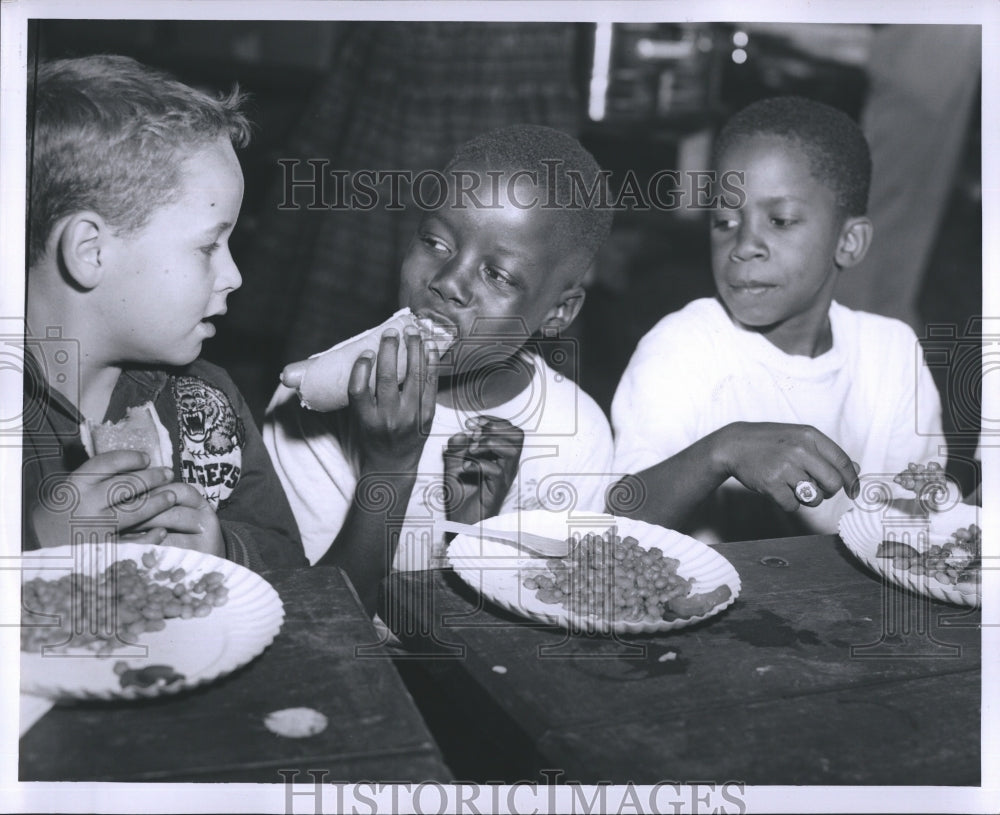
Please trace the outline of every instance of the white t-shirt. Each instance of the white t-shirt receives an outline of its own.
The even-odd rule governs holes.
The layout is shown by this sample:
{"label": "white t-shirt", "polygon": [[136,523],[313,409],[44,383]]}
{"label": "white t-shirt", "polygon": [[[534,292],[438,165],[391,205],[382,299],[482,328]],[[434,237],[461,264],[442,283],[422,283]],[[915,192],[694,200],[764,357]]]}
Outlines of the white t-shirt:
{"label": "white t-shirt", "polygon": [[[442,498],[444,465],[443,452],[451,435],[467,431],[465,420],[480,413],[503,418],[521,428],[525,435],[518,474],[500,510],[500,514],[526,509],[603,511],[605,494],[611,478],[613,446],[609,423],[598,405],[571,380],[554,371],[539,356],[530,355],[535,370],[531,383],[518,397],[503,405],[475,412],[438,405],[418,469],[418,474],[401,528],[386,533],[399,536],[393,567],[403,572],[443,566],[444,536],[433,536],[434,520],[444,518]],[[301,407],[294,391],[280,386],[268,407],[263,430],[264,440],[299,525],[305,552],[311,563],[316,563],[332,544],[344,521],[358,485],[359,461],[357,442],[347,409],[324,415]],[[379,501],[377,478],[362,485],[362,500]]]}
{"label": "white t-shirt", "polygon": [[[786,354],[763,336],[734,324],[718,300],[704,297],[661,319],[638,345],[622,377],[613,400],[611,415],[615,438],[615,467],[619,472],[636,473],[674,455],[711,432],[735,421],[810,424],[836,442],[861,468],[862,476],[891,477],[911,462],[946,461],[939,396],[912,329],[900,321],[831,304],[832,349],[815,358]],[[851,503],[842,490],[813,509],[804,506],[799,514],[809,530],[827,533],[837,531],[837,521]],[[722,486],[747,492],[734,478]]]}

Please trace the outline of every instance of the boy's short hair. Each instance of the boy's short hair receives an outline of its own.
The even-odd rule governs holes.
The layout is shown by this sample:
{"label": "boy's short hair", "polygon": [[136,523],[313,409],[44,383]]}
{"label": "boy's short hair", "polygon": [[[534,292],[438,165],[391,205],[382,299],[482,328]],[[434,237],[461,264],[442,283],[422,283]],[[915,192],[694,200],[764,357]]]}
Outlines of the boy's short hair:
{"label": "boy's short hair", "polygon": [[251,125],[241,110],[244,99],[238,88],[218,99],[125,56],[99,55],[42,63],[29,83],[28,140],[29,184],[29,265],[40,259],[54,224],[65,215],[87,210],[97,212],[117,230],[126,234],[144,226],[154,209],[172,202],[178,192],[182,161],[193,148],[205,146],[226,135],[237,148],[248,144]]}
{"label": "boy's short hair", "polygon": [[759,135],[773,135],[793,141],[806,155],[813,176],[835,193],[838,206],[849,216],[865,215],[867,208],[872,163],[869,146],[858,124],[845,113],[828,105],[801,97],[784,96],[765,99],[752,104],[738,112],[725,123],[716,141],[713,151],[713,165],[735,143],[742,139]]}
{"label": "boy's short hair", "polygon": [[[558,220],[559,238],[568,246],[585,252],[589,263],[609,236],[613,214],[606,195],[599,194],[599,189],[607,187],[607,176],[594,158],[574,137],[560,130],[538,125],[516,124],[488,132],[472,139],[460,146],[446,167],[446,171],[462,168],[480,168],[508,172],[527,171],[533,173],[538,186],[546,192],[540,196],[539,208],[554,200],[557,205],[554,210],[565,216]],[[590,190],[595,193],[592,201],[585,200]],[[549,190],[549,181],[554,178],[555,190]],[[585,192],[580,189],[581,181],[586,186]],[[570,181],[570,175],[576,176],[576,182]]]}

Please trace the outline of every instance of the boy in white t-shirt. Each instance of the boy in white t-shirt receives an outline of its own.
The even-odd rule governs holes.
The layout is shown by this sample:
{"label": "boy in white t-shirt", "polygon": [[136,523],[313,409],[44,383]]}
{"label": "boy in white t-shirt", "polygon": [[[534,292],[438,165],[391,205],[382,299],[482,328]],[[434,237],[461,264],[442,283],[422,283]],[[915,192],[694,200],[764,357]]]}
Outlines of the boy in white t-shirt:
{"label": "boy in white t-shirt", "polygon": [[[348,572],[366,606],[374,608],[378,584],[389,569],[418,570],[441,565],[446,537],[435,533],[434,522],[443,518],[471,523],[506,511],[537,508],[602,510],[613,456],[610,428],[600,408],[571,381],[548,366],[539,349],[566,350],[555,339],[575,318],[585,298],[581,283],[610,228],[611,212],[595,206],[574,205],[573,174],[591,188],[603,179],[596,161],[570,136],[549,128],[516,124],[463,144],[444,172],[448,195],[444,206],[426,212],[401,266],[400,304],[456,333],[458,341],[438,359],[430,343],[422,350],[420,336],[385,332],[376,359],[363,354],[352,369],[350,407],[327,414],[303,409],[291,388],[279,387],[265,417],[264,439],[300,526],[306,553],[312,563],[340,565]],[[397,387],[396,360],[404,341],[408,360],[421,360]],[[374,364],[377,380],[373,392],[368,383]]]}
{"label": "boy in white t-shirt", "polygon": [[[840,270],[860,262],[872,238],[872,225],[865,215],[871,164],[868,146],[857,124],[840,111],[804,98],[780,97],[757,102],[734,116],[722,129],[714,151],[718,177],[741,178],[741,188],[711,218],[711,260],[718,297],[699,300],[664,318],[641,340],[621,380],[612,404],[617,472],[639,474],[612,491],[608,509],[694,532],[707,539],[746,539],[812,532],[831,532],[859,489],[859,476],[890,479],[909,463],[943,458],[940,400],[913,331],[900,321],[844,308],[831,299]],[[615,506],[614,495],[629,495],[630,507]]]}

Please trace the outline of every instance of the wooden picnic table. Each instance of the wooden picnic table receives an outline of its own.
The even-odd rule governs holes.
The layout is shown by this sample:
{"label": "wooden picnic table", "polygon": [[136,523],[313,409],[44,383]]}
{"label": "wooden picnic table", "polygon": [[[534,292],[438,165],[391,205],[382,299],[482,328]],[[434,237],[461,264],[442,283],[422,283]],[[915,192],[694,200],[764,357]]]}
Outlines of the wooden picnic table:
{"label": "wooden picnic table", "polygon": [[742,579],[742,592],[735,604],[714,618],[674,632],[636,637],[588,636],[525,620],[484,599],[449,570],[394,575],[382,585],[382,615],[413,655],[407,666],[409,682],[440,745],[481,746],[464,767],[452,762],[453,771],[472,780],[535,780],[653,784],[660,782],[734,781],[752,785],[978,785],[980,781],[980,611],[943,604],[887,584],[857,561],[835,535],[724,543],[715,548],[734,564]]}
{"label": "wooden picnic table", "polygon": [[[323,784],[363,780],[394,781],[448,780],[452,776],[348,580],[338,568],[269,570],[262,575],[275,586],[284,604],[285,618],[281,632],[263,654],[241,669],[208,685],[176,695],[141,701],[91,702],[57,706],[44,715],[20,740],[20,781],[160,781],[313,783],[317,777]],[[304,706],[322,712],[330,722],[324,732],[305,738],[283,738],[266,729],[262,719],[271,711]]]}

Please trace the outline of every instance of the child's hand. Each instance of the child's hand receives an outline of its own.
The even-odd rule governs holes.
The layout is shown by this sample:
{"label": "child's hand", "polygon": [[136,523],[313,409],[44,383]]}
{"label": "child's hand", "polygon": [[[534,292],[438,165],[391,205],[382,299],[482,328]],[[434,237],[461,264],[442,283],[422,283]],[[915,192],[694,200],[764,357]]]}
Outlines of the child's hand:
{"label": "child's hand", "polygon": [[[72,542],[71,518],[107,516],[110,526],[117,519],[118,530],[143,527],[144,531],[131,539],[141,543],[161,543],[165,532],[148,524],[149,520],[172,506],[173,498],[160,489],[171,482],[173,476],[169,468],[160,467],[150,468],[148,456],[138,451],[120,450],[95,455],[58,483],[46,484],[37,504],[31,511],[31,521],[40,544],[44,547],[67,545]],[[70,510],[71,503],[64,499],[76,499],[75,506]]]}
{"label": "child's hand", "polygon": [[444,454],[444,470],[449,489],[457,488],[458,493],[451,496],[446,508],[448,519],[466,523],[475,523],[497,514],[516,476],[524,439],[523,431],[506,420],[488,416],[475,416],[466,421],[466,425],[470,432],[456,434],[450,438]]}
{"label": "child's hand", "polygon": [[[770,497],[786,511],[794,511],[801,505],[816,506],[842,488],[852,500],[859,492],[858,471],[848,455],[835,443],[812,426],[771,423],[750,423],[738,422],[720,430],[721,452],[728,472],[750,490]],[[796,495],[796,487],[803,482],[810,482],[816,489],[805,488]]]}
{"label": "child's hand", "polygon": [[358,358],[353,367],[349,385],[349,397],[351,409],[360,429],[362,468],[370,472],[400,472],[415,475],[436,407],[438,351],[431,343],[422,343],[419,332],[408,333],[405,339],[408,364],[403,384],[398,385],[399,334],[393,329],[383,334],[377,355],[374,394],[370,386],[373,358],[367,352]]}
{"label": "child's hand", "polygon": [[191,484],[171,483],[155,491],[152,495],[164,495],[170,502],[170,506],[144,523],[140,529],[134,529],[121,536],[123,540],[135,540],[134,536],[147,534],[149,530],[159,528],[166,532],[161,544],[168,545],[225,557],[225,547],[220,524],[215,511],[200,491]]}

